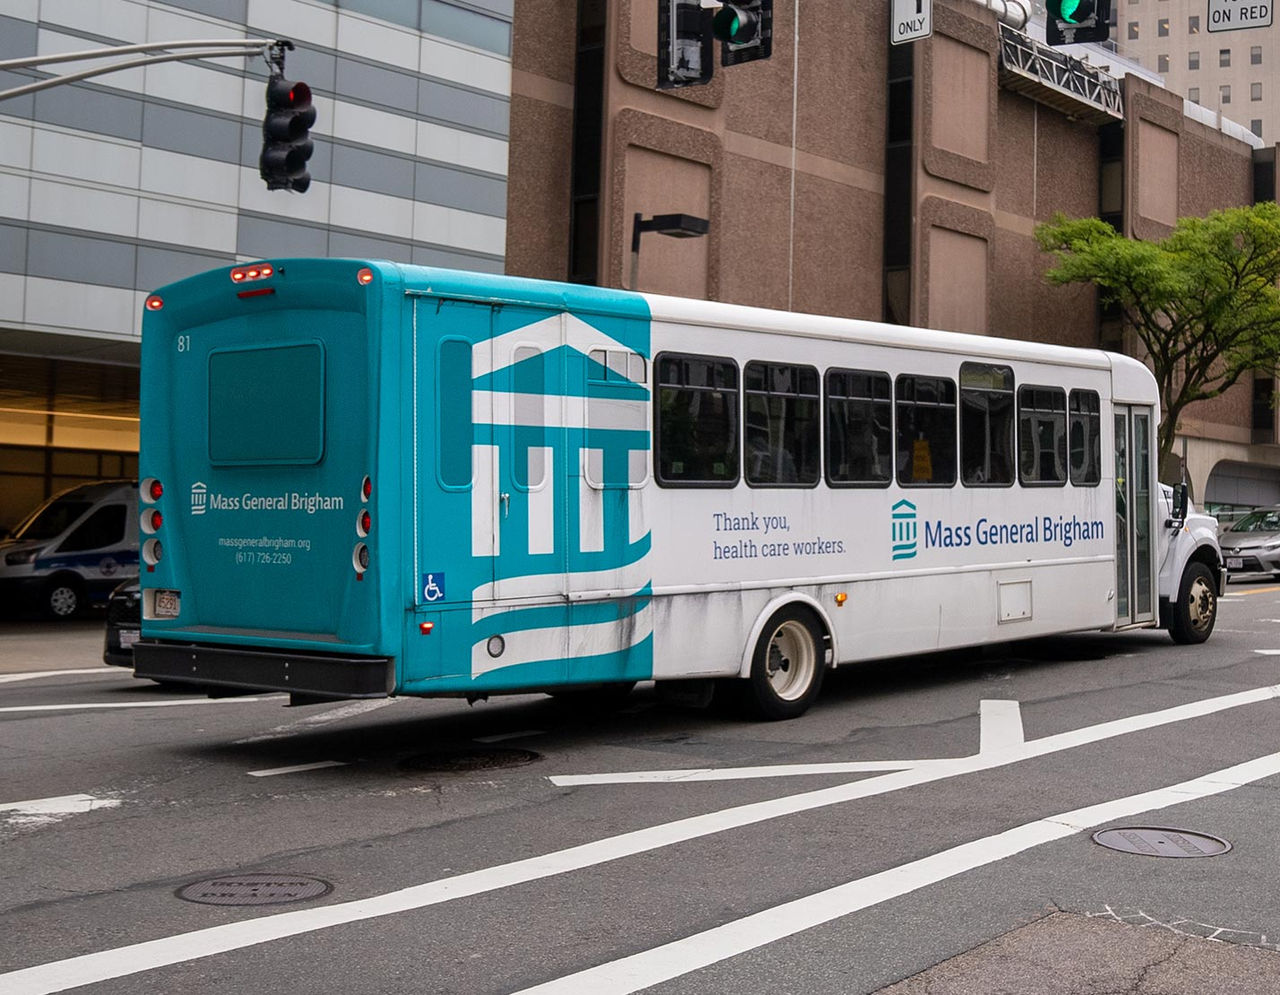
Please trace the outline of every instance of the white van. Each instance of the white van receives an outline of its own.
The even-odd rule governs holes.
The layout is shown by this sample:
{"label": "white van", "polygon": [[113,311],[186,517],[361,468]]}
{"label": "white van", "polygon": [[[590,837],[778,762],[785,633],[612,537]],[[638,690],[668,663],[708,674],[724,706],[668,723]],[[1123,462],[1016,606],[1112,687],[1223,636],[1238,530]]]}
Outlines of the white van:
{"label": "white van", "polygon": [[6,604],[33,603],[53,618],[70,618],[90,604],[104,603],[113,588],[125,578],[138,572],[139,552],[138,484],[129,480],[107,480],[73,487],[51,497],[23,520],[8,537],[0,539],[0,596]]}

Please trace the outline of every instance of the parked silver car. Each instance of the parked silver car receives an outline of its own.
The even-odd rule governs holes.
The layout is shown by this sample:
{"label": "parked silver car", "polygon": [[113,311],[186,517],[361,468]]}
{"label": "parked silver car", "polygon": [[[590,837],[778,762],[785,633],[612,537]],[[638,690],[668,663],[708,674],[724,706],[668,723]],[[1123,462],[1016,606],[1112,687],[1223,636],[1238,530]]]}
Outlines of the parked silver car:
{"label": "parked silver car", "polygon": [[1258,509],[1221,530],[1219,541],[1229,576],[1251,573],[1266,572],[1280,580],[1280,505]]}

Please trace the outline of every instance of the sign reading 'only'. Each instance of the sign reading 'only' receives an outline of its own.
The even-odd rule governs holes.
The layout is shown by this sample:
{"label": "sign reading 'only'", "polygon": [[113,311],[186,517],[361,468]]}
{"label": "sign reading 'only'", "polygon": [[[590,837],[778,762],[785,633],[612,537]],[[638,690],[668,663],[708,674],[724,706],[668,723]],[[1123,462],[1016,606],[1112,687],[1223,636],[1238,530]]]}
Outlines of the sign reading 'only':
{"label": "sign reading 'only'", "polygon": [[932,33],[931,0],[892,0],[890,30],[890,40],[892,44],[900,44],[929,37]]}
{"label": "sign reading 'only'", "polygon": [[1208,32],[1217,32],[1248,28],[1271,27],[1273,20],[1274,0],[1208,0]]}

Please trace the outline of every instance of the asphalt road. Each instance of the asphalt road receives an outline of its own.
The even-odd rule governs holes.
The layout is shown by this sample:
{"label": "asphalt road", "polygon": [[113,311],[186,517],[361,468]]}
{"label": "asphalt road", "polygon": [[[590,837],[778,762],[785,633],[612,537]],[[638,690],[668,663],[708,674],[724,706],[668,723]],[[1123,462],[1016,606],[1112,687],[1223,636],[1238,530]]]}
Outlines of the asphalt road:
{"label": "asphalt road", "polygon": [[[830,677],[819,705],[796,722],[756,723],[668,704],[643,685],[619,713],[582,711],[536,695],[484,702],[398,700],[287,708],[283,696],[213,699],[159,687],[100,664],[100,619],[61,627],[7,620],[0,631],[0,991],[299,993],[832,993],[1082,995],[1280,992],[1280,864],[1275,829],[1280,772],[1280,587],[1249,583],[1230,586],[1216,633],[1205,647],[1176,647],[1164,633],[1091,634],[851,668]],[[1171,828],[1225,839],[1230,851],[1187,860],[1125,853],[1095,844],[1093,831],[1119,827]],[[1206,839],[1185,834],[1151,843],[1160,852]]]}

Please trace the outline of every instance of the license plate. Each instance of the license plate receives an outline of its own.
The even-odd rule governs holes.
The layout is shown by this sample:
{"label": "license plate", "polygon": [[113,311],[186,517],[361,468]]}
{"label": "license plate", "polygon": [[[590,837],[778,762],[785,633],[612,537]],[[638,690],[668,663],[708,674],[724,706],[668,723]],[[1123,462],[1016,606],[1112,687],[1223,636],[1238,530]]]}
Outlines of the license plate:
{"label": "license plate", "polygon": [[1243,569],[1243,558],[1227,558],[1226,563],[1228,569]]}
{"label": "license plate", "polygon": [[119,634],[120,646],[123,649],[131,648],[140,638],[140,632],[137,630],[121,630]]}
{"label": "license plate", "polygon": [[168,590],[156,590],[155,595],[155,616],[173,618],[179,616],[180,600],[180,592]]}

